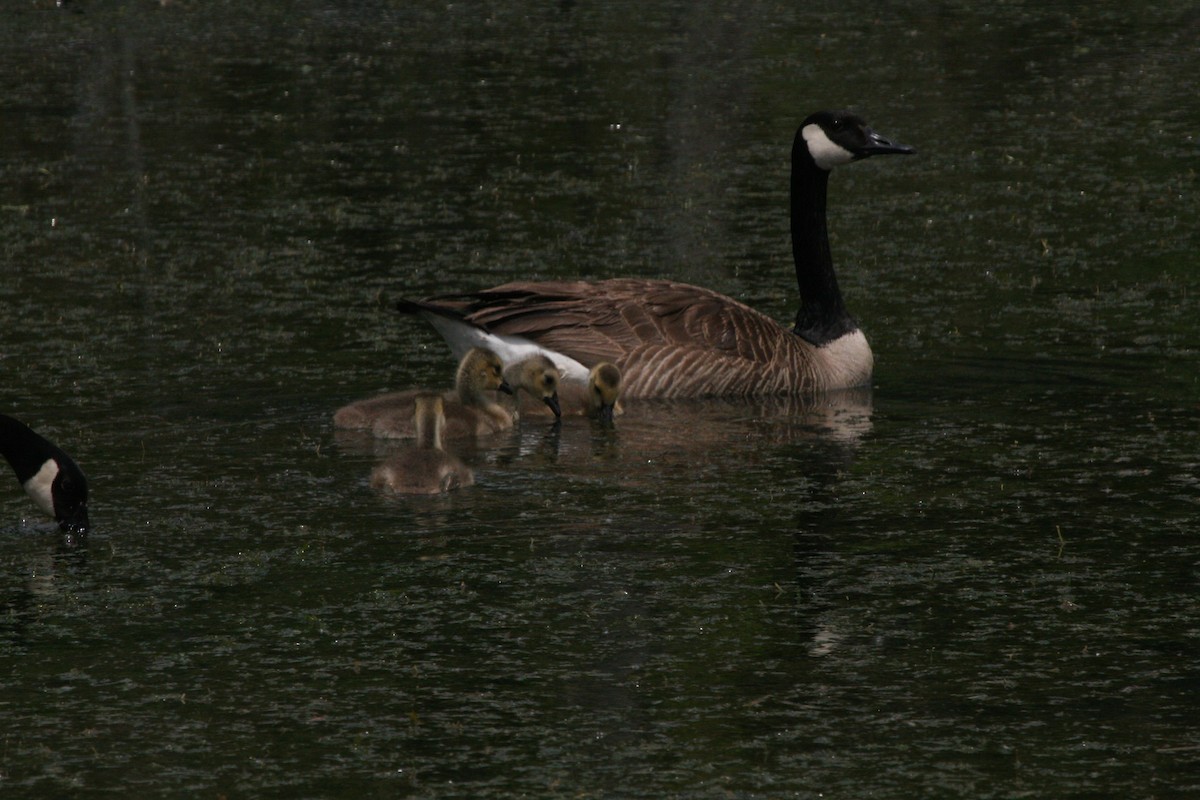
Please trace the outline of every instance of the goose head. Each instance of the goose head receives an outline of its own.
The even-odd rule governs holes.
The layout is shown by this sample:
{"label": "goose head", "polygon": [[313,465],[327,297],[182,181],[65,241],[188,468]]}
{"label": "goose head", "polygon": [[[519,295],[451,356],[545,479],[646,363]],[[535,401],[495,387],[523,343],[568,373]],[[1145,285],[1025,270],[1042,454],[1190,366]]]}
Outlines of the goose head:
{"label": "goose head", "polygon": [[496,353],[484,348],[472,348],[464,356],[459,366],[455,383],[460,399],[467,404],[478,404],[488,391],[500,391],[510,395],[514,392],[504,377],[502,361]]}
{"label": "goose head", "polygon": [[90,527],[87,507],[88,497],[88,483],[82,471],[68,454],[15,418],[0,413],[0,452],[11,466],[18,481],[39,508],[57,521],[61,530],[69,535],[86,534]]}
{"label": "goose head", "polygon": [[602,362],[590,369],[587,390],[588,414],[605,423],[612,423],[616,404],[621,390],[621,372],[615,365],[609,362]]}
{"label": "goose head", "polygon": [[[860,116],[848,111],[821,111],[812,114],[803,121],[799,129],[793,159],[797,150],[803,150],[815,166],[826,171],[835,167],[876,155],[901,154],[915,154],[915,148],[894,141],[876,132]],[[804,148],[799,147],[802,141]]]}
{"label": "goose head", "polygon": [[558,369],[548,357],[539,354],[529,357],[510,366],[505,373],[507,379],[516,389],[525,391],[536,400],[545,404],[554,414],[556,418],[561,416],[561,408],[558,395],[560,374]]}

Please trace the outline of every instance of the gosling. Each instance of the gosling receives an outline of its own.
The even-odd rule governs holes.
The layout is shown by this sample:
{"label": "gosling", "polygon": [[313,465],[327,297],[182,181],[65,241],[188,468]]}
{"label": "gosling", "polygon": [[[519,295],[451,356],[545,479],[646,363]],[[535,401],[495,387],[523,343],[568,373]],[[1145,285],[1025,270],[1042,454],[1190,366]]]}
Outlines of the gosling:
{"label": "gosling", "polygon": [[474,478],[472,471],[457,458],[442,448],[442,433],[446,423],[444,398],[437,393],[418,393],[412,398],[413,414],[412,422],[416,432],[416,445],[388,459],[374,468],[369,484],[374,488],[400,494],[433,495],[472,485]]}
{"label": "gosling", "polygon": [[[558,386],[559,406],[563,415],[577,416],[585,415],[606,423],[612,423],[614,416],[624,412],[618,400],[621,392],[621,371],[611,362],[601,362],[590,369],[586,385],[562,379]],[[522,413],[531,414],[546,413],[539,405],[527,400],[521,404]]]}
{"label": "gosling", "polygon": [[[454,390],[443,395],[445,424],[443,438],[454,438],[483,435],[512,427],[511,413],[498,402],[492,392],[499,391],[512,395],[512,389],[503,377],[503,364],[491,350],[476,348],[467,352],[458,366]],[[411,438],[416,434],[413,423],[414,397],[429,390],[406,390],[357,401],[337,410],[333,419],[336,428],[368,430],[382,438]]]}
{"label": "gosling", "polygon": [[[538,408],[539,403],[548,408],[557,419],[563,415],[559,397],[560,371],[548,357],[538,354],[509,365],[505,371],[505,378],[516,392],[525,392],[534,403],[534,408]],[[518,395],[518,402],[514,404],[513,419],[519,418],[518,410],[521,405]]]}

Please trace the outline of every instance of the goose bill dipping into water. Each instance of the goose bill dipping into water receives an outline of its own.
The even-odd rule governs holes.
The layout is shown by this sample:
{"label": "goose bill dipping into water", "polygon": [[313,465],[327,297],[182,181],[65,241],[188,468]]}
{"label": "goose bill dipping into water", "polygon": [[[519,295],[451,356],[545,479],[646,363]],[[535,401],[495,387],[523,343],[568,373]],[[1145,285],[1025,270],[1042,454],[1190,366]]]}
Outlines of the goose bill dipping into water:
{"label": "goose bill dipping into water", "polygon": [[541,351],[554,359],[567,381],[585,385],[590,367],[602,361],[615,362],[622,374],[622,395],[633,398],[679,398],[799,394],[865,385],[870,380],[874,358],[865,337],[845,307],[833,267],[826,228],[826,197],[830,169],[875,155],[915,153],[915,149],[884,138],[853,113],[840,111],[812,113],[798,128],[792,150],[791,195],[791,237],[801,304],[791,330],[736,300],[707,289],[674,281],[625,278],[596,281],[514,282],[486,290],[397,303],[401,312],[420,315],[434,326],[458,357],[472,346],[489,346],[507,363]]}
{"label": "goose bill dipping into water", "polygon": [[18,420],[7,415],[0,414],[0,452],[10,464],[18,481],[37,506],[58,522],[61,531],[86,535],[90,525],[87,508],[88,494],[88,483],[83,473],[71,457],[60,448]]}

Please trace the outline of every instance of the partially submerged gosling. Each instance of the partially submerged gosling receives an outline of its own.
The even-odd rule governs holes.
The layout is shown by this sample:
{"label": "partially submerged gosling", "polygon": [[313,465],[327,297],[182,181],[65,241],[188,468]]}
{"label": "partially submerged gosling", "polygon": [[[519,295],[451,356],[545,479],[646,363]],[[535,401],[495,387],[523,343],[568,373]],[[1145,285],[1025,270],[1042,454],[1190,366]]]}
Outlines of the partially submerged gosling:
{"label": "partially submerged gosling", "polygon": [[[457,372],[454,391],[443,394],[445,422],[443,436],[448,439],[482,436],[511,428],[513,424],[512,414],[496,398],[496,391],[512,394],[513,390],[503,376],[503,364],[494,352],[481,348],[474,348],[467,353],[461,361]],[[416,432],[413,422],[412,403],[409,399],[376,416],[370,428],[377,438],[414,438]]]}
{"label": "partially submerged gosling", "polygon": [[438,494],[474,484],[473,472],[457,458],[443,450],[442,437],[445,422],[445,401],[441,395],[434,393],[418,393],[413,398],[413,412],[412,421],[416,437],[415,446],[384,461],[373,470],[370,481],[371,487],[401,494]]}

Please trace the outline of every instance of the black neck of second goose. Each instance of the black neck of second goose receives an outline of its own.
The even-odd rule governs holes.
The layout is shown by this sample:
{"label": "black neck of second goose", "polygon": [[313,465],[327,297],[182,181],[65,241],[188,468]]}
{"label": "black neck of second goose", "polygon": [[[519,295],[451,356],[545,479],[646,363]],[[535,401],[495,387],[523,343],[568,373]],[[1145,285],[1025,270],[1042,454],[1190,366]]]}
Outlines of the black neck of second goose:
{"label": "black neck of second goose", "polygon": [[801,302],[793,332],[816,346],[823,345],[857,329],[857,324],[846,309],[834,271],[827,233],[826,212],[826,198],[829,172],[816,166],[809,153],[803,136],[798,131],[793,148],[791,182],[791,229],[792,247]]}
{"label": "black neck of second goose", "polygon": [[11,465],[19,481],[23,483],[35,474],[45,461],[53,455],[42,437],[17,420],[6,415],[0,414],[0,453]]}

